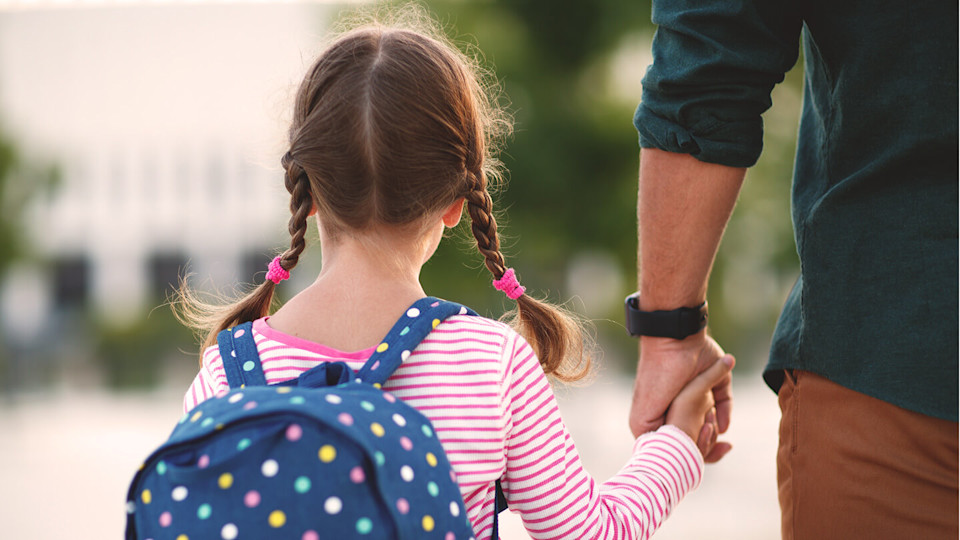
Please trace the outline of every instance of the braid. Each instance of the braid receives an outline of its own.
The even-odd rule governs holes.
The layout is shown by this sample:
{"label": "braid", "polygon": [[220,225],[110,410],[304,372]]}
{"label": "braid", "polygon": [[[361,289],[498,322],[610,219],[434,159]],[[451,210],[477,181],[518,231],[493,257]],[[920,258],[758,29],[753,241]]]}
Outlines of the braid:
{"label": "braid", "polygon": [[313,207],[313,201],[310,191],[310,182],[306,172],[296,162],[289,151],[280,160],[286,171],[285,178],[285,185],[291,196],[290,205],[291,217],[288,223],[288,230],[291,236],[290,247],[281,255],[281,266],[288,271],[294,268],[306,246],[305,237],[308,226],[308,218]]}
{"label": "braid", "polygon": [[486,188],[485,178],[482,172],[471,172],[475,179],[474,187],[465,197],[471,220],[471,229],[477,243],[479,251],[484,255],[486,266],[496,279],[500,279],[506,270],[504,258],[500,250],[499,238],[497,232],[497,224],[492,212],[492,200]]}

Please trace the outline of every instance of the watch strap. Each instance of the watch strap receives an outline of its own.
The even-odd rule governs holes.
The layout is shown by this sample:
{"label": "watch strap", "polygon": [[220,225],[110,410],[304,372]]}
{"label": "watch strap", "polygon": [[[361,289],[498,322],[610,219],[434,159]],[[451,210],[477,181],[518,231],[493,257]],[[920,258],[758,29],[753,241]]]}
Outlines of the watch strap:
{"label": "watch strap", "polygon": [[706,302],[694,307],[684,307],[673,310],[641,311],[639,307],[639,294],[635,293],[627,297],[625,303],[627,332],[632,336],[641,336],[664,337],[676,339],[683,339],[702,330],[707,324],[707,313]]}

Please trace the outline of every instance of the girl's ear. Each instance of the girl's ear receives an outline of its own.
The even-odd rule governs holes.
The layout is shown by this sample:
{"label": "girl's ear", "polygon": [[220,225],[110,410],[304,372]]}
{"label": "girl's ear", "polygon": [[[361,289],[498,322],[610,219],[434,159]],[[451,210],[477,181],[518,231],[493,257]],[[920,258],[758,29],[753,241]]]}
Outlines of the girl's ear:
{"label": "girl's ear", "polygon": [[442,221],[447,228],[453,228],[459,223],[463,212],[463,208],[465,200],[464,198],[459,198],[451,204],[442,216]]}

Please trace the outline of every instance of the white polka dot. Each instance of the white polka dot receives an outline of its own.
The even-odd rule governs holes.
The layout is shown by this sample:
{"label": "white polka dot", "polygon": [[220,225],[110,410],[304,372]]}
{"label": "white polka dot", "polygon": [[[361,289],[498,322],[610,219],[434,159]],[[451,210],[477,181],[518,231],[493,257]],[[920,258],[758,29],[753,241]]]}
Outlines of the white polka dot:
{"label": "white polka dot", "polygon": [[404,361],[410,356],[411,352],[408,350],[404,350],[403,352],[402,350],[401,357],[402,361]]}
{"label": "white polka dot", "polygon": [[466,307],[461,307],[459,313],[461,315],[465,315],[467,314],[467,310]]}
{"label": "white polka dot", "polygon": [[332,404],[338,404],[342,403],[342,398],[339,396],[335,394],[330,394],[325,397],[326,401]]}
{"label": "white polka dot", "polygon": [[457,517],[459,516],[460,512],[459,506],[456,501],[452,501],[450,504],[450,512],[452,516]]}
{"label": "white polka dot", "polygon": [[233,350],[231,352],[231,357],[236,357],[236,352],[237,351]]}
{"label": "white polka dot", "polygon": [[414,477],[414,471],[409,465],[405,465],[401,468],[400,472],[402,479],[407,482],[411,482]]}
{"label": "white polka dot", "polygon": [[132,514],[135,512],[136,508],[136,503],[132,501],[128,501],[126,504],[126,511],[128,514]]}
{"label": "white polka dot", "polygon": [[334,515],[339,513],[342,509],[343,505],[341,500],[337,497],[333,496],[328,498],[324,503],[324,510],[329,514]]}
{"label": "white polka dot", "polygon": [[221,532],[221,538],[224,540],[233,540],[237,538],[238,534],[238,529],[236,525],[232,523],[228,523],[222,527]]}
{"label": "white polka dot", "polygon": [[392,418],[395,423],[399,426],[402,427],[406,425],[406,421],[404,417],[398,413],[395,413]]}
{"label": "white polka dot", "polygon": [[262,474],[266,477],[271,477],[275,476],[278,472],[279,468],[278,462],[272,459],[267,459],[269,460],[264,461],[261,467]]}
{"label": "white polka dot", "polygon": [[181,501],[185,500],[188,494],[188,489],[184,486],[177,486],[172,490],[171,496],[174,501]]}
{"label": "white polka dot", "polygon": [[407,316],[411,318],[415,318],[419,316],[421,311],[417,308],[411,308],[406,312]]}
{"label": "white polka dot", "polygon": [[236,403],[242,399],[244,398],[243,393],[239,392],[235,394],[233,394],[229,399],[228,397],[228,402],[232,403]]}

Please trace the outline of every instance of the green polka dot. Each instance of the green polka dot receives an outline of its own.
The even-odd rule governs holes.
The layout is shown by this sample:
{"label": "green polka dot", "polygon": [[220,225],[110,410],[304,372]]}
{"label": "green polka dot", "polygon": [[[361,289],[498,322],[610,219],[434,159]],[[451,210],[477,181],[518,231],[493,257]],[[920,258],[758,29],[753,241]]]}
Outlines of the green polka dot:
{"label": "green polka dot", "polygon": [[369,412],[373,412],[375,408],[373,404],[369,402],[364,400],[360,404],[363,409]]}
{"label": "green polka dot", "polygon": [[385,457],[383,453],[375,450],[374,455],[374,459],[377,465],[379,466],[383,466],[385,462]]}
{"label": "green polka dot", "polygon": [[406,326],[400,333],[401,336],[405,335],[410,331],[410,327],[408,326]]}
{"label": "green polka dot", "polygon": [[255,368],[255,364],[253,361],[249,360],[243,364],[243,369],[248,372],[253,370]]}
{"label": "green polka dot", "polygon": [[293,404],[297,405],[304,404],[306,400],[303,396],[295,396],[290,398],[290,403]]}
{"label": "green polka dot", "polygon": [[432,481],[427,484],[427,488],[428,492],[431,496],[436,497],[439,495],[439,489],[438,485],[434,482],[433,483]]}
{"label": "green polka dot", "polygon": [[157,474],[161,475],[165,474],[167,470],[167,466],[165,462],[161,460],[157,463],[156,468]]}
{"label": "green polka dot", "polygon": [[202,520],[206,520],[211,516],[212,512],[212,507],[208,504],[204,503],[199,506],[197,512],[197,517]]}
{"label": "green polka dot", "polygon": [[309,478],[305,476],[300,476],[295,480],[294,485],[295,490],[300,494],[304,494],[308,492],[311,488],[311,482]]}
{"label": "green polka dot", "polygon": [[428,437],[432,437],[433,436],[433,432],[431,428],[428,425],[424,424],[421,428],[424,435]]}
{"label": "green polka dot", "polygon": [[239,441],[237,445],[237,449],[238,451],[242,451],[249,447],[252,443],[252,441],[248,438],[244,438]]}
{"label": "green polka dot", "polygon": [[372,531],[373,525],[372,521],[368,518],[363,517],[359,519],[356,524],[356,529],[359,534],[368,534]]}
{"label": "green polka dot", "polygon": [[213,424],[214,420],[213,418],[208,417],[201,422],[201,427],[206,428]]}

